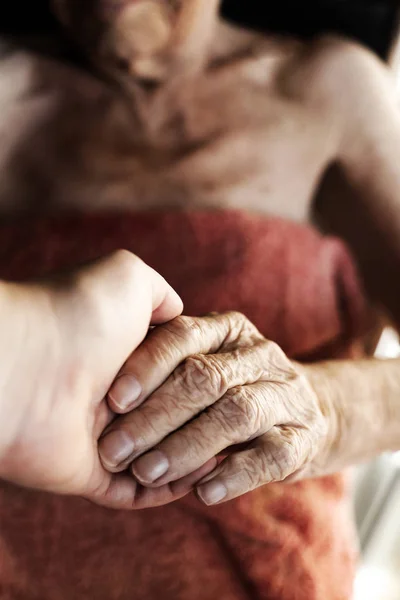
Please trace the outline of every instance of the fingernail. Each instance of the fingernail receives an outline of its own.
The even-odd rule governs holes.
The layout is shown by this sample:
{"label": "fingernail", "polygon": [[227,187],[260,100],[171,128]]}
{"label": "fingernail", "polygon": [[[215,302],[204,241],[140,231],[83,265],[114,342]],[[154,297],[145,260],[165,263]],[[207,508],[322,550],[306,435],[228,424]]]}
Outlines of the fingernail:
{"label": "fingernail", "polygon": [[134,376],[128,375],[121,375],[116,381],[109,392],[109,396],[115,405],[122,410],[126,410],[135,406],[142,392],[142,387],[138,380]]}
{"label": "fingernail", "polygon": [[223,500],[227,495],[227,488],[220,482],[214,480],[197,487],[197,493],[202,501],[207,505],[212,505],[217,503]]}
{"label": "fingernail", "polygon": [[116,467],[123,462],[133,453],[135,446],[134,442],[126,432],[122,430],[118,431],[114,430],[104,436],[104,437],[101,441],[100,454],[104,464],[112,467]]}
{"label": "fingernail", "polygon": [[163,452],[157,450],[149,453],[139,458],[133,465],[132,470],[139,480],[144,483],[153,483],[167,472],[169,468],[169,461]]}

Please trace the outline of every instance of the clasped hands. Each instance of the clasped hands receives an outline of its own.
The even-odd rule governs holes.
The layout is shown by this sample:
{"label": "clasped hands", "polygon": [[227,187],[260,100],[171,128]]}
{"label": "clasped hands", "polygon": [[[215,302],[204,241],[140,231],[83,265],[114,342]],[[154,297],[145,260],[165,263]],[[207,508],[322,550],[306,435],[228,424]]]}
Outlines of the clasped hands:
{"label": "clasped hands", "polygon": [[199,499],[209,506],[235,498],[264,484],[318,474],[329,444],[329,426],[323,410],[300,367],[293,364],[276,344],[265,339],[245,317],[237,312],[199,318],[180,317],[151,331],[146,339],[127,361],[108,394],[108,403],[113,412],[119,414],[100,439],[99,448],[103,466],[112,473],[129,472],[138,485],[133,506],[137,508],[160,505],[178,498],[194,488]]}
{"label": "clasped hands", "polygon": [[182,302],[166,281],[131,253],[121,251],[73,273],[45,282],[26,284],[0,283],[0,478],[25,487],[86,498],[101,505],[121,509],[154,507],[176,500],[195,488],[200,501],[210,505],[229,500],[270,482],[296,479],[324,473],[334,439],[330,407],[320,401],[301,366],[290,361],[276,344],[265,339],[245,317],[237,313],[215,314],[202,318],[181,317]]}

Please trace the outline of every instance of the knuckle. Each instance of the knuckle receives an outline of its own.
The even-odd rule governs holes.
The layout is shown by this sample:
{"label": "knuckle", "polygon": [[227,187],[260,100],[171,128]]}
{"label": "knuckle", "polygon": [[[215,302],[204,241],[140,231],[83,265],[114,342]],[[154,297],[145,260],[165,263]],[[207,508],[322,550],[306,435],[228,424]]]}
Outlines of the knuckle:
{"label": "knuckle", "polygon": [[243,323],[250,322],[244,314],[238,311],[229,311],[225,313],[226,318],[230,319],[233,323],[238,323],[242,324]]}
{"label": "knuckle", "polygon": [[265,339],[262,345],[263,350],[267,352],[272,355],[278,354],[277,355],[283,354],[283,352],[276,342],[273,341],[268,339]]}
{"label": "knuckle", "polygon": [[223,313],[223,317],[227,322],[228,333],[225,342],[227,344],[231,343],[235,340],[241,340],[241,342],[247,342],[250,344],[255,342],[253,341],[263,339],[263,337],[255,326],[244,314],[234,311]]}
{"label": "knuckle", "polygon": [[[168,376],[172,369],[171,366],[176,364],[175,359],[177,353],[174,345],[170,341],[170,336],[163,331],[162,326],[161,326],[154,331],[155,335],[150,334],[147,340],[141,345],[141,351],[144,355],[148,364],[151,365],[157,365],[157,368],[162,369],[165,373]],[[133,353],[131,362],[129,359],[127,364],[131,367],[130,362],[134,365],[135,357]]]}
{"label": "knuckle", "polygon": [[116,265],[122,269],[135,269],[144,263],[135,255],[129,251],[124,249],[119,249],[115,251],[110,255],[110,260]]}
{"label": "knuckle", "polygon": [[263,357],[263,363],[265,366],[265,376],[274,381],[279,381],[289,383],[298,380],[298,374],[293,365],[279,345],[272,341],[268,340],[263,340],[260,344],[260,350]]}
{"label": "knuckle", "polygon": [[272,364],[282,365],[283,364],[289,363],[289,360],[284,352],[280,346],[276,342],[269,340],[265,340],[263,343],[263,350],[268,356]]}
{"label": "knuckle", "polygon": [[133,287],[139,286],[140,288],[148,286],[150,281],[149,277],[153,270],[137,256],[129,251],[124,249],[118,249],[111,254],[108,258],[108,262],[111,267],[116,281],[130,282]]}
{"label": "knuckle", "polygon": [[223,427],[230,430],[233,435],[234,441],[244,441],[243,438],[247,438],[259,430],[262,420],[260,405],[248,388],[244,387],[233,388],[227,392],[221,400],[215,405],[214,409],[218,416]]}
{"label": "knuckle", "polygon": [[243,480],[243,485],[244,491],[250,491],[259,487],[265,483],[267,478],[266,475],[267,471],[263,468],[264,458],[262,455],[261,451],[257,450],[256,455],[251,459],[245,458],[239,455],[233,456],[233,469],[235,473],[240,473]]}
{"label": "knuckle", "polygon": [[225,317],[228,321],[231,333],[236,332],[238,336],[247,330],[247,329],[251,328],[255,328],[245,315],[237,311],[229,311],[231,312],[225,313]]}
{"label": "knuckle", "polygon": [[272,451],[272,457],[273,459],[271,467],[271,472],[273,475],[273,479],[277,481],[282,481],[285,479],[296,470],[299,463],[299,449],[294,446],[288,441],[284,441]]}
{"label": "knuckle", "polygon": [[202,345],[202,328],[197,319],[180,316],[156,328],[153,334],[150,334],[152,342],[149,348],[149,357],[154,362],[155,357],[159,363],[167,365],[171,363],[179,364],[183,360],[195,351],[199,351]]}
{"label": "knuckle", "polygon": [[207,394],[218,397],[225,392],[228,384],[228,378],[217,358],[212,355],[200,355],[189,356],[184,362],[174,373],[174,379],[185,392],[189,394],[196,392]]}
{"label": "knuckle", "polygon": [[201,319],[192,317],[183,316],[179,316],[169,323],[164,326],[171,333],[181,341],[185,341],[189,338],[196,337],[200,337],[202,334],[202,330]]}

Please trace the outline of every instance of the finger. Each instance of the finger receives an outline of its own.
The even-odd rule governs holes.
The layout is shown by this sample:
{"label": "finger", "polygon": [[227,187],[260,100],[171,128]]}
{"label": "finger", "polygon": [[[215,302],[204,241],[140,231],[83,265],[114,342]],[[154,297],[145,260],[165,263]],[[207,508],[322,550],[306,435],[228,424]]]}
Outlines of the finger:
{"label": "finger", "polygon": [[[62,294],[63,302],[68,305],[68,315],[73,311],[82,312],[82,316],[73,312],[75,323],[84,318],[86,328],[89,332],[92,321],[98,339],[106,339],[108,344],[99,344],[96,354],[82,348],[78,351],[84,353],[89,360],[95,357],[93,368],[102,375],[97,380],[96,397],[106,396],[112,382],[121,366],[144,339],[146,335],[153,316],[155,321],[175,317],[182,309],[182,302],[165,280],[136,256],[126,251],[118,251],[79,270],[72,275],[74,282],[72,288],[75,294],[70,298]],[[68,322],[69,315],[63,322]],[[110,361],[110,351],[113,357]],[[78,290],[78,300],[76,296]]]}
{"label": "finger", "polygon": [[151,276],[152,286],[152,313],[151,324],[153,325],[165,323],[177,317],[182,313],[183,307],[182,300],[172,287],[168,284],[164,278],[159,275],[156,271],[147,267],[150,271],[149,275]]}
{"label": "finger", "polygon": [[237,386],[254,383],[263,376],[265,370],[262,359],[262,353],[257,345],[237,352],[209,355],[198,355],[188,358],[149,399],[136,409],[115,421],[100,442],[99,449],[104,466],[111,471],[123,471],[132,460],[153,447],[226,394],[228,390]]}
{"label": "finger", "polygon": [[240,387],[229,390],[224,397],[184,427],[165,439],[153,450],[136,459],[132,465],[132,472],[141,484],[148,486],[161,486],[185,476],[213,457],[232,445],[248,441],[266,432],[276,424],[276,416],[264,408],[265,398],[265,384],[256,384],[251,386]]}
{"label": "finger", "polygon": [[82,281],[89,280],[92,287],[101,287],[102,296],[111,296],[116,303],[120,295],[120,301],[125,302],[125,310],[133,311],[138,321],[141,317],[145,322],[145,332],[150,322],[150,316],[153,323],[164,323],[180,315],[183,309],[182,301],[178,295],[159,273],[147,265],[137,256],[126,250],[119,250],[110,255],[94,262],[82,269],[80,274]]}
{"label": "finger", "polygon": [[86,495],[87,499],[94,503],[108,508],[120,510],[134,510],[150,508],[167,504],[175,501],[183,497],[192,491],[197,483],[214,469],[217,463],[216,459],[212,459],[196,471],[181,480],[156,489],[144,488],[129,475],[125,473],[114,475],[105,472],[102,477],[101,485],[97,486],[95,491]]}
{"label": "finger", "polygon": [[202,480],[196,488],[196,494],[205,505],[213,505],[233,499],[268,483],[284,481],[300,469],[307,459],[309,445],[300,439],[296,430],[274,427],[271,431],[253,442],[252,447],[232,455],[227,458],[209,475]]}
{"label": "finger", "polygon": [[[246,319],[238,313],[227,313],[222,315],[201,318],[179,317],[170,323],[154,329],[143,343],[131,356],[125,364],[109,393],[108,400],[113,411],[122,414],[128,412],[141,403],[165,381],[178,365],[191,355],[215,353],[222,347],[226,350],[225,346],[232,340],[237,341],[237,347],[249,342],[250,335],[255,339],[262,339],[256,328]],[[249,334],[243,334],[245,329]]]}

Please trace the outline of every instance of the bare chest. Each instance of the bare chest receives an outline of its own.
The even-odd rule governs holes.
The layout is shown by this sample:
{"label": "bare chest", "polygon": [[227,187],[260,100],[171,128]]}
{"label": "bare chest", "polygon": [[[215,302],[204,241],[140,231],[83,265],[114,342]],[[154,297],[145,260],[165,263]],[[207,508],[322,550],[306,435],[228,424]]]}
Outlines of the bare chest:
{"label": "bare chest", "polygon": [[115,98],[102,84],[74,71],[25,55],[11,66],[4,61],[0,66],[0,78],[3,82],[0,134],[3,140],[0,158],[0,209],[4,212],[33,210],[39,212],[75,209],[98,211],[109,209],[140,210],[168,209],[179,210],[238,208],[281,216],[303,221],[307,219],[311,200],[320,177],[330,157],[328,126],[313,115],[307,106],[281,94],[271,82],[267,65],[263,58],[245,63],[238,68],[212,71],[185,83],[185,87],[178,90],[171,89],[146,107],[142,117],[147,123],[143,134],[143,122],[139,122],[128,99]]}

